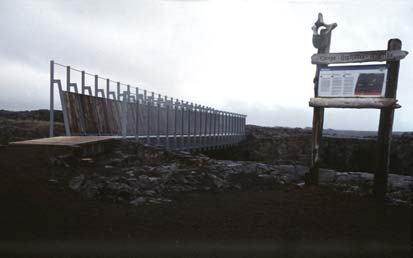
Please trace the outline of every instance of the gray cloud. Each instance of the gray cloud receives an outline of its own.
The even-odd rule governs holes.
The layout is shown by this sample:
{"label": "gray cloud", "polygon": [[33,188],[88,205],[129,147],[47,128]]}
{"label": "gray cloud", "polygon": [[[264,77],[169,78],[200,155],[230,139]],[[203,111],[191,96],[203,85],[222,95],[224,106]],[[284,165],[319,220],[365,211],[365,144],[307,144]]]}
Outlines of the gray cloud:
{"label": "gray cloud", "polygon": [[[333,36],[332,51],[384,49],[388,38],[401,37],[406,50],[413,49],[413,34],[411,34],[413,5],[412,1],[374,1],[376,7],[386,11],[386,15],[370,11],[371,3],[348,4],[344,1],[292,1],[288,4],[275,2],[263,3],[248,1],[227,3],[210,1],[73,1],[0,1],[0,29],[2,33],[0,40],[0,74],[1,82],[0,109],[28,109],[48,107],[49,78],[48,71],[51,59],[113,79],[143,87],[175,97],[193,99],[204,104],[248,115],[248,122],[264,125],[295,126],[311,126],[312,111],[307,105],[312,93],[312,79],[315,67],[310,64],[309,59],[314,50],[311,45],[311,27],[318,11],[324,11],[327,22],[334,21],[340,23]],[[413,122],[410,118],[413,114],[413,91],[410,84],[413,79],[413,60],[410,56],[401,64],[399,87],[399,100],[403,108],[395,112],[395,130],[413,130]],[[378,111],[355,111],[329,110],[326,114],[326,127],[349,129],[375,130],[377,126]],[[292,60],[287,62],[283,60],[288,57]],[[211,94],[208,89],[216,93]]]}

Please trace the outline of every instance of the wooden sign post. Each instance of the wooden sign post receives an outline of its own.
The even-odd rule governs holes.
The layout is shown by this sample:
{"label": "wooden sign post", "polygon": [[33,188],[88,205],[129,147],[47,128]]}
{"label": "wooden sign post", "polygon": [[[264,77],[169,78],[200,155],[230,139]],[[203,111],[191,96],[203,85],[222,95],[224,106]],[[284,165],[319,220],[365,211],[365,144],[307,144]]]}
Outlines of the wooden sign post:
{"label": "wooden sign post", "polygon": [[[402,42],[398,39],[389,39],[387,50],[341,53],[329,53],[332,31],[337,25],[324,23],[321,12],[313,28],[313,46],[318,49],[318,53],[312,56],[312,63],[317,65],[316,74],[314,81],[314,93],[315,97],[310,99],[310,105],[313,109],[312,146],[311,166],[309,171],[306,175],[306,184],[317,185],[319,181],[320,145],[323,130],[324,108],[365,108],[381,110],[377,144],[377,158],[374,179],[373,193],[377,199],[384,199],[387,187],[387,179],[389,170],[390,150],[394,113],[394,109],[402,107],[397,103],[396,94],[400,61],[409,53],[401,50]],[[385,65],[329,66],[331,64],[339,64],[373,62],[385,62]]]}

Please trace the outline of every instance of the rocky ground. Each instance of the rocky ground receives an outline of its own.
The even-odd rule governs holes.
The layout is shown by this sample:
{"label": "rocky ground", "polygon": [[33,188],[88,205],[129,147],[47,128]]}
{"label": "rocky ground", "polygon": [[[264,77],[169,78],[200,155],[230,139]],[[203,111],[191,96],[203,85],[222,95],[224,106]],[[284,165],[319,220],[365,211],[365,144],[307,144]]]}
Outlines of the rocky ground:
{"label": "rocky ground", "polygon": [[[267,127],[263,127],[251,125],[247,125],[246,132],[246,140],[234,148],[220,151],[211,151],[206,153],[207,155],[218,159],[237,160],[262,161],[280,164],[298,164],[309,166],[311,154],[311,130],[299,128]],[[373,173],[375,169],[376,160],[375,156],[376,152],[376,138],[370,134],[366,136],[365,132],[344,132],[332,130],[325,130],[321,143],[320,155],[321,163],[321,167],[345,172],[348,171],[360,171]],[[390,166],[390,173],[406,175],[413,175],[413,134],[410,132],[394,133],[391,147]]]}
{"label": "rocky ground", "polygon": [[[154,203],[170,202],[171,200],[163,198],[166,192],[219,191],[244,188],[244,184],[254,183],[267,185],[276,184],[287,184],[304,187],[304,175],[308,170],[307,166],[289,164],[277,165],[260,162],[242,161],[215,160],[201,154],[192,154],[184,152],[169,152],[153,147],[132,142],[121,142],[114,150],[113,154],[108,158],[97,160],[90,158],[84,158],[79,161],[90,162],[95,167],[105,168],[109,174],[103,175],[95,173],[86,175],[81,174],[71,179],[69,183],[70,188],[81,193],[86,199],[102,198],[131,204],[135,206]],[[373,174],[358,172],[338,172],[333,170],[321,169],[320,174],[320,184],[339,191],[361,195],[369,195],[372,191]],[[412,205],[413,176],[406,176],[390,174],[388,182],[388,199],[392,203]]]}
{"label": "rocky ground", "polygon": [[[255,257],[408,257],[410,253],[412,225],[411,213],[413,182],[412,176],[391,174],[389,178],[389,193],[386,202],[377,202],[371,196],[372,174],[348,169],[321,169],[320,187],[308,187],[303,184],[304,174],[308,169],[308,152],[305,147],[310,134],[306,129],[248,127],[247,140],[236,148],[193,154],[182,152],[171,152],[129,141],[114,142],[108,152],[96,156],[82,157],[65,154],[55,149],[0,147],[0,195],[1,211],[0,257]],[[5,132],[11,132],[8,136],[1,131],[4,137],[35,137],[30,133],[30,124],[38,124],[39,120],[6,118],[11,124],[27,123]],[[397,151],[408,150],[411,143],[407,134]],[[48,132],[45,122],[39,134]],[[0,121],[1,128],[11,128],[7,124]],[[348,161],[351,156],[340,154]]]}

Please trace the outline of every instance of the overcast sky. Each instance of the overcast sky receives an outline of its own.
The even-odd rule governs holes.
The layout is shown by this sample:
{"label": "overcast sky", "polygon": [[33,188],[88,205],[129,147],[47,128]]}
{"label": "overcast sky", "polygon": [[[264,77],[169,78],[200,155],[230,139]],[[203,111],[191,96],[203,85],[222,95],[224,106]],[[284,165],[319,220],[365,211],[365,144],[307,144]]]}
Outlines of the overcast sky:
{"label": "overcast sky", "polygon": [[[248,114],[247,123],[263,125],[302,127],[311,126],[312,110],[307,104],[313,93],[313,80],[315,68],[310,61],[311,55],[316,52],[311,43],[312,35],[311,27],[316,20],[318,12],[323,12],[326,23],[337,22],[338,26],[333,32],[331,52],[374,50],[386,49],[388,38],[400,38],[403,42],[403,49],[412,52],[413,46],[413,0],[343,1],[306,0],[282,1],[278,0],[268,1],[139,0],[129,1],[86,1],[82,0],[60,1],[30,1],[0,0],[0,7],[0,109],[19,110],[48,108],[49,98],[49,60],[53,60],[104,77],[141,87],[170,96],[229,111]],[[413,131],[413,58],[411,53],[401,64],[398,98],[402,108],[396,111],[394,130]],[[330,109],[326,111],[325,128],[367,130],[377,130],[379,110],[344,110]]]}

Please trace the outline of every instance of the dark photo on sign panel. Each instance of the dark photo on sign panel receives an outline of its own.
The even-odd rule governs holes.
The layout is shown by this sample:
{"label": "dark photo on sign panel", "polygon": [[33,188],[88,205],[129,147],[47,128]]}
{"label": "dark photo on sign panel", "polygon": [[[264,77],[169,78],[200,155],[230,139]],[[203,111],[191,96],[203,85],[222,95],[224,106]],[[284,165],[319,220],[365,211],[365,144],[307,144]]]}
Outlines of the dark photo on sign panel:
{"label": "dark photo on sign panel", "polygon": [[363,73],[359,75],[356,85],[355,91],[355,95],[381,95],[384,79],[384,73]]}

